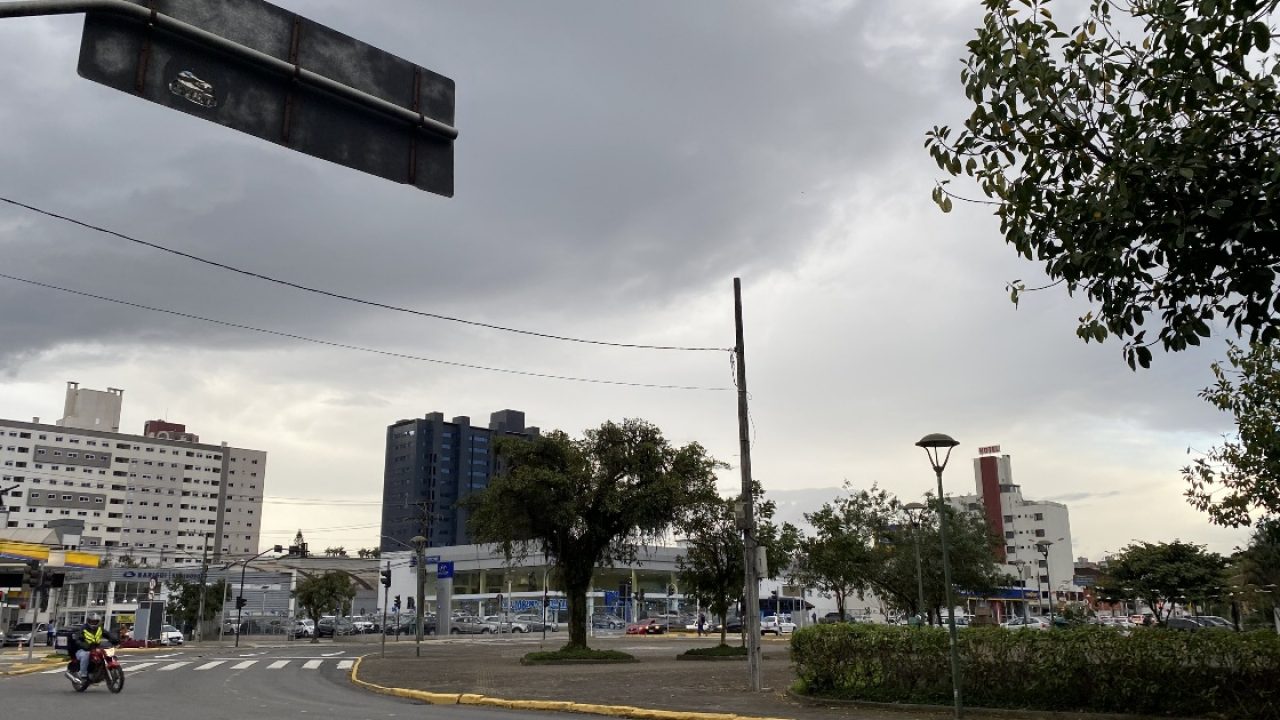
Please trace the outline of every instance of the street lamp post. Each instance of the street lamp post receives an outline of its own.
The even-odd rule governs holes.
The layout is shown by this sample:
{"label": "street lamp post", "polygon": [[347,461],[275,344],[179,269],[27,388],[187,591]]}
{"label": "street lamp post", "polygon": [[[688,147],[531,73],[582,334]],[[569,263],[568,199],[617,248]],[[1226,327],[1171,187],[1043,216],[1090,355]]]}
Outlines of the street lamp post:
{"label": "street lamp post", "polygon": [[270,552],[280,553],[284,548],[280,545],[275,545],[270,548],[259,553],[243,562],[240,586],[236,604],[237,608],[237,616],[235,646],[238,648],[239,639],[242,631],[242,610],[245,603],[244,593],[245,577],[247,569],[247,565],[251,562]]}
{"label": "street lamp post", "polygon": [[923,503],[913,502],[905,505],[903,509],[907,512],[913,530],[914,550],[915,556],[918,596],[917,617],[925,612],[925,603],[922,573],[922,565],[919,532],[921,516],[926,507]]}
{"label": "street lamp post", "polygon": [[1051,628],[1054,623],[1053,592],[1054,592],[1048,559],[1049,551],[1052,541],[1037,541],[1036,546],[1040,553],[1044,556],[1045,564],[1045,575],[1051,579],[1046,584],[1048,588],[1049,610],[1049,620]]}
{"label": "street lamp post", "polygon": [[[943,472],[953,448],[960,443],[946,434],[934,433],[926,436],[915,444],[924,449],[936,474],[938,489],[937,498],[945,589],[948,617],[950,662],[953,688],[954,716],[959,720],[962,713],[962,704],[957,633],[955,619],[953,593],[949,553],[944,491],[943,490]],[[947,449],[945,456],[940,456],[943,448]]]}
{"label": "street lamp post", "polygon": [[[417,555],[416,592],[416,607],[415,611],[416,627],[416,641],[415,654],[420,658],[421,644],[424,632],[424,587],[425,565],[425,550],[428,540],[423,536],[419,535],[414,537],[410,541]],[[441,611],[438,607],[438,620]]]}

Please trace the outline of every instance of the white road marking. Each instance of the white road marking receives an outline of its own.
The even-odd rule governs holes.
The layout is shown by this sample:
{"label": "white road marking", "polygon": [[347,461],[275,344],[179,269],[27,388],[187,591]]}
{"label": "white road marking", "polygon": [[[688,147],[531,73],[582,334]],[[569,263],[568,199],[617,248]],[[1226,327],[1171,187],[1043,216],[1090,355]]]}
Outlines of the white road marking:
{"label": "white road marking", "polygon": [[289,664],[290,660],[282,660],[271,663],[267,669],[280,669],[284,667]]}
{"label": "white road marking", "polygon": [[313,670],[319,668],[323,662],[323,660],[310,660],[303,664],[303,669]]}
{"label": "white road marking", "polygon": [[124,664],[124,667],[131,672],[137,672],[157,664],[156,662],[141,662],[143,663],[132,664],[134,663]]}
{"label": "white road marking", "polygon": [[196,670],[208,670],[222,665],[226,661],[211,661],[213,662],[208,662],[193,669]]}
{"label": "white road marking", "polygon": [[346,670],[351,668],[354,664],[354,660],[341,660],[338,664],[338,670]]}
{"label": "white road marking", "polygon": [[191,664],[190,662],[186,661],[178,662],[171,663],[163,667],[159,668],[159,671],[170,671],[178,669]]}
{"label": "white road marking", "polygon": [[251,660],[247,661],[239,662],[230,669],[237,670],[241,670],[246,669],[254,665],[259,661],[256,660]]}
{"label": "white road marking", "polygon": [[327,653],[322,653],[321,656],[324,657],[332,657],[345,654],[345,651],[337,651],[339,652]]}

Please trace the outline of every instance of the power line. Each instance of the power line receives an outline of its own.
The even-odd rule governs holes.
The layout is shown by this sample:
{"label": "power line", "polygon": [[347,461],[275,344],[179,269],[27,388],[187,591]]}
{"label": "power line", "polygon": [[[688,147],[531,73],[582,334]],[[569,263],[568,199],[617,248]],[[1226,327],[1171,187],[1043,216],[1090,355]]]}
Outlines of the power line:
{"label": "power line", "polygon": [[414,355],[312,338],[285,332],[260,328],[107,297],[1,273],[0,277],[44,288],[134,308],[202,321],[232,328],[251,331],[331,347],[380,355],[407,360],[514,375],[586,383],[659,389],[713,391],[722,391],[728,389],[723,387],[686,386],[629,382],[558,375],[486,366],[428,358]]}
{"label": "power line", "polygon": [[663,350],[701,352],[721,352],[727,348],[614,342],[572,337],[514,328],[422,311],[356,297],[305,285],[237,267],[140,239],[67,216],[0,196],[0,201],[18,207],[91,230],[220,269],[291,288],[331,298],[377,308],[494,330],[567,342],[633,349]]}

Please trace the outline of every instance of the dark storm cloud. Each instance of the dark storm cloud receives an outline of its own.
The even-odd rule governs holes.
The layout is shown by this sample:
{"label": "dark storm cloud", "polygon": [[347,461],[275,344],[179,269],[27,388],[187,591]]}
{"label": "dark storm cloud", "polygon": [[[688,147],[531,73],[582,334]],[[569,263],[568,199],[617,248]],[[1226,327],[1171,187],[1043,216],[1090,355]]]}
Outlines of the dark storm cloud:
{"label": "dark storm cloud", "polygon": [[[917,131],[902,119],[923,116],[933,100],[886,67],[868,68],[854,39],[872,19],[862,5],[822,18],[773,3],[535,4],[385,2],[358,13],[348,3],[298,7],[303,13],[447,74],[458,81],[457,198],[442,200],[301,156],[68,76],[77,23],[21,21],[41,34],[0,27],[10,41],[0,55],[9,67],[41,58],[30,76],[0,77],[0,92],[30,104],[0,115],[25,141],[3,150],[2,193],[150,240],[278,276],[370,298],[482,319],[524,317],[568,332],[579,318],[664,306],[748,268],[777,269],[799,257],[852,176],[891,172],[887,159],[918,142]],[[263,285],[0,206],[0,245],[12,273],[217,318],[310,334],[342,335],[345,324],[380,321],[365,310]],[[114,308],[81,308],[87,301],[49,298],[49,291],[0,284],[0,298],[42,307],[40,321],[17,327],[25,347],[47,347],[63,339],[129,341],[144,333],[168,334],[173,341],[220,346],[277,341]]]}

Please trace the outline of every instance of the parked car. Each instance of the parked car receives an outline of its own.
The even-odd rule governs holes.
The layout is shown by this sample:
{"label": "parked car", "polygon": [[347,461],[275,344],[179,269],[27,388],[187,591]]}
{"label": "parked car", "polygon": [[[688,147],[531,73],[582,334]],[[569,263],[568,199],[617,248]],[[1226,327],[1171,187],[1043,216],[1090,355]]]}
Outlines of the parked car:
{"label": "parked car", "polygon": [[485,622],[495,625],[501,633],[526,633],[530,632],[530,627],[528,623],[518,619],[518,616],[504,615],[493,615],[482,618]]}
{"label": "parked car", "polygon": [[651,618],[630,624],[626,627],[625,634],[630,635],[647,635],[662,634],[666,632],[667,628],[665,621],[655,618]]}
{"label": "parked car", "polygon": [[1019,630],[1049,630],[1051,626],[1049,618],[1041,616],[1029,616],[1025,618],[1017,616],[1008,620],[1001,625],[1001,628]]}
{"label": "parked car", "polygon": [[345,618],[324,617],[316,624],[316,636],[321,638],[350,635],[356,632],[353,624]]}
{"label": "parked car", "polygon": [[493,634],[499,632],[499,627],[494,623],[487,622],[481,618],[476,616],[460,616],[452,619],[450,625],[450,634]]}
{"label": "parked car", "polygon": [[1192,617],[1203,626],[1207,628],[1232,630],[1236,629],[1233,623],[1225,618],[1218,616],[1198,615]]}
{"label": "parked car", "polygon": [[38,623],[34,625],[28,622],[22,622],[14,625],[9,632],[3,635],[3,644],[26,646],[31,642],[33,634],[38,642],[42,644],[46,643],[46,636],[48,632],[48,623]]}
{"label": "parked car", "polygon": [[548,617],[546,622],[543,621],[540,615],[532,614],[522,614],[514,617],[513,620],[524,624],[528,628],[525,632],[531,632],[540,633],[544,631],[554,631],[558,630],[558,626],[553,618]]}
{"label": "parked car", "polygon": [[1189,617],[1170,617],[1166,619],[1165,627],[1169,629],[1194,631],[1205,629],[1205,626],[1196,620]]}
{"label": "parked car", "polygon": [[772,634],[777,635],[794,632],[797,626],[791,619],[790,615],[783,615],[781,616],[767,616],[761,619],[761,630],[762,634]]}
{"label": "parked car", "polygon": [[842,617],[839,612],[829,612],[819,618],[819,624],[827,624],[843,622],[856,622],[850,617]]}
{"label": "parked car", "polygon": [[377,633],[380,629],[380,625],[376,620],[363,616],[352,616],[351,621],[353,627],[357,633]]}
{"label": "parked car", "polygon": [[170,646],[176,646],[184,644],[184,636],[174,625],[164,624],[160,634],[160,641],[161,645]]}
{"label": "parked car", "polygon": [[592,627],[598,629],[618,629],[623,628],[627,625],[622,619],[614,615],[597,613],[592,615],[591,622]]}
{"label": "parked car", "polygon": [[[393,621],[389,621],[385,629],[385,634],[392,635],[398,634],[401,635],[416,636],[416,617],[410,615],[402,617],[398,625]],[[436,616],[433,614],[424,615],[423,625],[424,631],[424,635],[432,635],[436,634]]]}

